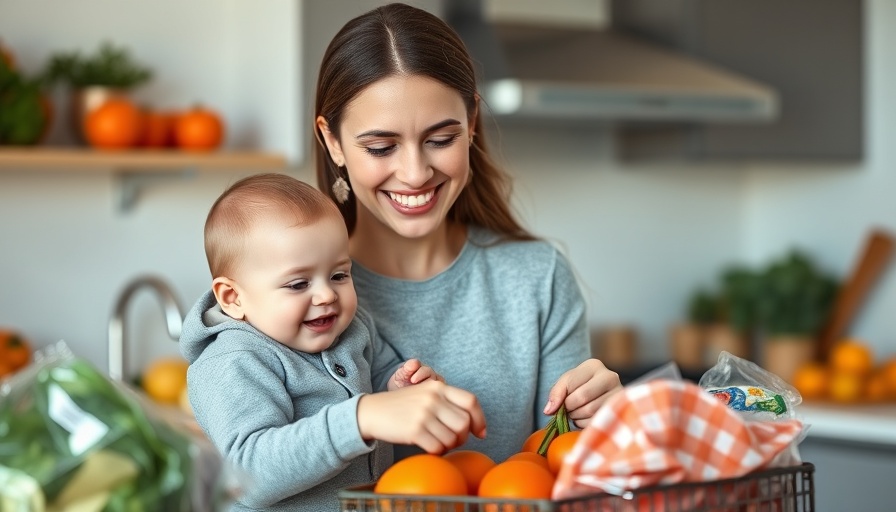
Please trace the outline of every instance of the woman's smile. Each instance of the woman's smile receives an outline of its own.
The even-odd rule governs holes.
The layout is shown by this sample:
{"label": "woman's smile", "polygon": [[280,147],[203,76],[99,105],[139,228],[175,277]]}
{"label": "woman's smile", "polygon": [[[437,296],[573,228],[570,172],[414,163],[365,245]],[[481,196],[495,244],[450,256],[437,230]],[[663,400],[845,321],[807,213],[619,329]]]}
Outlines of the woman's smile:
{"label": "woman's smile", "polygon": [[439,186],[425,191],[415,192],[408,192],[384,191],[384,193],[394,208],[402,213],[413,214],[422,214],[430,211],[437,202]]}

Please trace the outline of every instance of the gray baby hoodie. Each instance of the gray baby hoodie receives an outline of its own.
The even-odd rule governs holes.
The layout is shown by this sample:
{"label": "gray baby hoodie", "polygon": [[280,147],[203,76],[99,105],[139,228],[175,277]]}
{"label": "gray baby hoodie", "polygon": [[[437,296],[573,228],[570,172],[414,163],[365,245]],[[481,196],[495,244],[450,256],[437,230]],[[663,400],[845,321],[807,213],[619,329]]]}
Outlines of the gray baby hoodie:
{"label": "gray baby hoodie", "polygon": [[385,389],[388,380],[401,363],[390,346],[378,340],[371,317],[360,309],[351,323],[330,348],[320,353],[303,353],[282,345],[245,322],[233,319],[224,314],[211,291],[206,291],[186,316],[180,343],[181,352],[190,364],[188,375],[189,399],[199,425],[228,462],[249,478],[244,492],[233,505],[232,510],[313,511],[340,510],[336,494],[339,489],[376,480],[392,461],[392,446],[380,441],[365,442],[360,436],[356,412],[359,399],[363,394]]}

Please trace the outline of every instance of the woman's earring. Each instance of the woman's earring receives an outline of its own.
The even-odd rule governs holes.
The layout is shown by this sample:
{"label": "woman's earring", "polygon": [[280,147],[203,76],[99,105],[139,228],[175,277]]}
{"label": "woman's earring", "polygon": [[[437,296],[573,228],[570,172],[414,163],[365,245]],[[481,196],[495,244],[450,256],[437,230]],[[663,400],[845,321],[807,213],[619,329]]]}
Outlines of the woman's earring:
{"label": "woman's earring", "polygon": [[349,194],[351,190],[346,180],[340,176],[335,181],[332,186],[332,191],[335,198],[340,204],[344,204],[349,198]]}

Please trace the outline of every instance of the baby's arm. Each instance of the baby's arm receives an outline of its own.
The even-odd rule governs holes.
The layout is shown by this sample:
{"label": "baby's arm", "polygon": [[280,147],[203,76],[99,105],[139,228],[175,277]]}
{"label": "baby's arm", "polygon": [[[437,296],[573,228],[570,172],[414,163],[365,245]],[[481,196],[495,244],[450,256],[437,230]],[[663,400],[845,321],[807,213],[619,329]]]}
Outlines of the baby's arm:
{"label": "baby's arm", "polygon": [[421,363],[418,359],[409,359],[400,367],[395,372],[388,382],[387,388],[390,392],[410,385],[418,384],[429,379],[445,382],[445,379],[437,373],[430,367]]}

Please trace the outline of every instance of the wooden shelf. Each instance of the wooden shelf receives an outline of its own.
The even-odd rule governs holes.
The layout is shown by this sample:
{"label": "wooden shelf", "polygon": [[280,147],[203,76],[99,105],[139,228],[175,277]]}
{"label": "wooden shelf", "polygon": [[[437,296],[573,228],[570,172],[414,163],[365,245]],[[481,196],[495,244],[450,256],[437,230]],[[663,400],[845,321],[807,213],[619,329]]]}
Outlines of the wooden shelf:
{"label": "wooden shelf", "polygon": [[133,172],[165,171],[231,169],[268,170],[285,168],[287,164],[283,156],[269,153],[242,151],[191,152],[175,150],[141,150],[103,151],[86,148],[40,148],[0,148],[0,170],[23,169],[81,170],[90,169]]}
{"label": "wooden shelf", "polygon": [[111,171],[117,174],[119,196],[118,205],[119,211],[128,211],[133,208],[142,190],[150,184],[166,179],[189,177],[197,171],[233,170],[260,171],[284,170],[288,167],[285,157],[277,154],[247,151],[230,151],[192,152],[176,150],[142,150],[102,151],[89,148],[49,147],[30,148],[0,148],[0,171],[24,170],[69,171]]}

